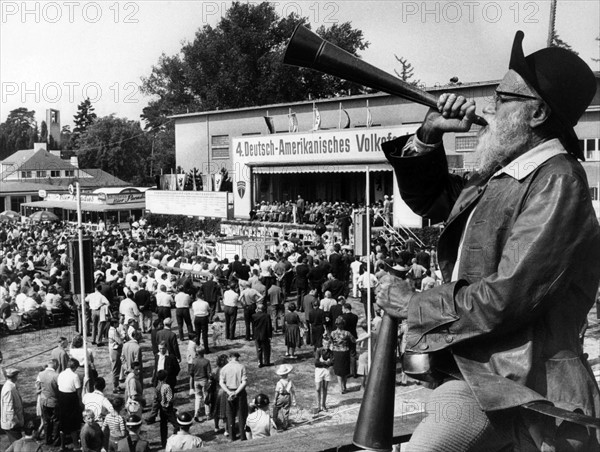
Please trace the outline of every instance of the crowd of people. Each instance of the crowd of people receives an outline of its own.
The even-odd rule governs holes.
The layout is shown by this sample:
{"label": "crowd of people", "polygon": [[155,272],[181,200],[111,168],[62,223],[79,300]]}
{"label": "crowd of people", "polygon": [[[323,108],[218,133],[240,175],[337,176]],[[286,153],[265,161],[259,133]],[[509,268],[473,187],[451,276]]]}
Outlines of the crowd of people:
{"label": "crowd of people", "polygon": [[[308,224],[336,224],[343,228],[348,216],[350,220],[356,212],[365,212],[365,205],[361,204],[338,201],[326,201],[318,200],[308,203],[299,194],[296,201],[277,201],[271,202],[263,201],[252,210],[250,216],[252,220],[271,222],[278,222]],[[393,208],[393,196],[384,195],[383,199],[375,202],[370,208],[371,219],[375,225],[381,224],[384,220],[391,224],[391,220]]]}
{"label": "crowd of people", "polygon": [[[291,236],[276,242],[261,259],[247,260],[236,255],[232,260],[201,257],[190,243],[210,240],[200,232],[180,233],[150,226],[121,230],[113,228],[88,233],[93,241],[94,288],[84,299],[88,337],[88,355],[83,352],[82,299],[71,290],[68,244],[75,236],[75,228],[65,224],[31,224],[5,223],[0,226],[0,310],[4,327],[16,316],[23,323],[45,329],[59,313],[74,322],[78,334],[69,342],[62,336],[36,383],[38,390],[38,420],[42,421],[45,443],[65,448],[69,442],[86,450],[129,450],[129,439],[144,443],[137,435],[146,409],[146,423],[160,422],[161,447],[180,451],[182,443],[199,446],[200,437],[188,438],[190,424],[213,419],[215,431],[231,439],[268,436],[272,427],[283,432],[290,426],[290,408],[295,402],[295,389],[290,377],[298,348],[306,344],[314,349],[316,410],[326,412],[328,385],[332,373],[337,377],[340,394],[346,392],[346,378],[350,375],[366,378],[366,321],[360,321],[347,297],[361,297],[365,311],[371,308],[374,341],[381,314],[373,309],[378,278],[389,268],[402,266],[419,286],[436,274],[431,254],[403,249],[392,262],[386,242],[379,240],[371,257],[371,274],[366,272],[365,260],[355,256],[349,247],[319,243],[307,247]],[[280,378],[274,392],[272,418],[256,417],[269,406],[269,398],[263,392],[249,405],[246,391],[247,375],[238,350],[216,355],[212,365],[209,357],[221,346],[242,338],[255,343],[259,367],[273,366],[271,343],[274,333],[283,331],[288,363],[275,369]],[[6,369],[6,381],[2,391],[2,413],[15,413],[2,427],[13,444],[23,435],[27,440],[30,427],[18,402],[17,369]],[[189,390],[195,400],[193,413],[178,412],[174,406],[174,392]],[[152,367],[153,401],[147,408],[144,393],[143,368]],[[109,371],[96,368],[93,354],[102,347],[108,347],[111,367]],[[143,356],[140,344],[145,337],[151,341],[153,357]],[[188,386],[177,385],[177,377],[187,373]],[[373,293],[370,307],[366,305],[369,284]],[[113,397],[107,397],[104,391],[112,386]],[[167,435],[171,425],[174,436]]]}

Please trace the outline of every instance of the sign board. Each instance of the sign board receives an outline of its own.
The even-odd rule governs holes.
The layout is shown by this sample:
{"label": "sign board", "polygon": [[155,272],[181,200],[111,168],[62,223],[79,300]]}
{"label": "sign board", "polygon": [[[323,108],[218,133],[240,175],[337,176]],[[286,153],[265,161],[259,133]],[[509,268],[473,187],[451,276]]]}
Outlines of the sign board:
{"label": "sign board", "polygon": [[388,163],[381,148],[382,143],[415,132],[419,125],[409,125],[405,126],[325,130],[302,133],[278,134],[232,138],[232,149],[234,172],[234,210],[236,218],[249,218],[252,203],[251,196],[252,166],[311,165],[323,165],[323,172],[336,172],[336,169],[346,164],[361,164]]}
{"label": "sign board", "polygon": [[46,190],[39,190],[38,192],[38,196],[41,198],[45,198],[47,195],[47,194]]}
{"label": "sign board", "polygon": [[229,201],[228,198],[229,193],[225,192],[185,191],[171,191],[149,190],[145,192],[146,198],[146,209],[155,214],[184,215],[190,216],[222,218],[226,219],[230,217],[228,206]]}

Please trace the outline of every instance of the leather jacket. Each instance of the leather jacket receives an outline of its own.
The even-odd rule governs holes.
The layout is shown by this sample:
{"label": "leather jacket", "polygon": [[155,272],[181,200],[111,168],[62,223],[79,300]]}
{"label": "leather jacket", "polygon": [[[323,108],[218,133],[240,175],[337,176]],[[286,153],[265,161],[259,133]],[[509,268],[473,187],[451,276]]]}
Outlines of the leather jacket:
{"label": "leather jacket", "polygon": [[[418,352],[449,351],[483,410],[491,411],[513,407],[532,401],[549,400],[557,406],[570,410],[579,409],[591,416],[600,416],[600,396],[596,382],[583,353],[579,333],[594,302],[600,276],[600,229],[592,206],[586,175],[581,165],[569,154],[559,152],[533,168],[522,160],[512,176],[508,164],[507,172],[484,180],[477,175],[468,180],[449,173],[443,147],[419,155],[403,157],[402,150],[410,136],[382,144],[385,155],[394,168],[402,198],[414,212],[435,222],[446,221],[438,246],[438,259],[445,284],[412,296],[408,310],[407,350]],[[462,238],[458,278],[450,283]],[[549,150],[562,148],[557,139],[544,143]]]}

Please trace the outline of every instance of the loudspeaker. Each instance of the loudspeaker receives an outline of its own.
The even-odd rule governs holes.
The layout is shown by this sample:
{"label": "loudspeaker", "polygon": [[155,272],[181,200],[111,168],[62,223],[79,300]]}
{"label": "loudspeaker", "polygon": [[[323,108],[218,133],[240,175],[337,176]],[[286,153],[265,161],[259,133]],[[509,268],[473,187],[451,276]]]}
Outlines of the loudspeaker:
{"label": "loudspeaker", "polygon": [[[84,285],[85,293],[93,293],[95,289],[94,284],[93,251],[93,242],[91,238],[85,237],[82,242],[83,258],[83,265]],[[78,240],[69,240],[69,258],[70,270],[72,277],[72,293],[78,295],[81,293],[80,278],[79,244]]]}

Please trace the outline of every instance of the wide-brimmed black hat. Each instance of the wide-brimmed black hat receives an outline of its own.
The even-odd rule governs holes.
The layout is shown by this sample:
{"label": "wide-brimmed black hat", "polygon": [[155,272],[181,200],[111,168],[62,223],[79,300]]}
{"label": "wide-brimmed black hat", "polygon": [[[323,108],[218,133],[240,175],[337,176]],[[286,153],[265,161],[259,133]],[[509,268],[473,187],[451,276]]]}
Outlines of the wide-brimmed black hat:
{"label": "wide-brimmed black hat", "polygon": [[535,52],[525,57],[521,46],[525,34],[519,30],[514,37],[509,67],[520,75],[539,95],[551,108],[551,116],[564,130],[563,139],[566,150],[582,160],[586,160],[579,145],[577,136],[573,128],[591,102],[596,92],[596,82],[594,74],[588,65],[572,51],[556,47],[548,47]]}

